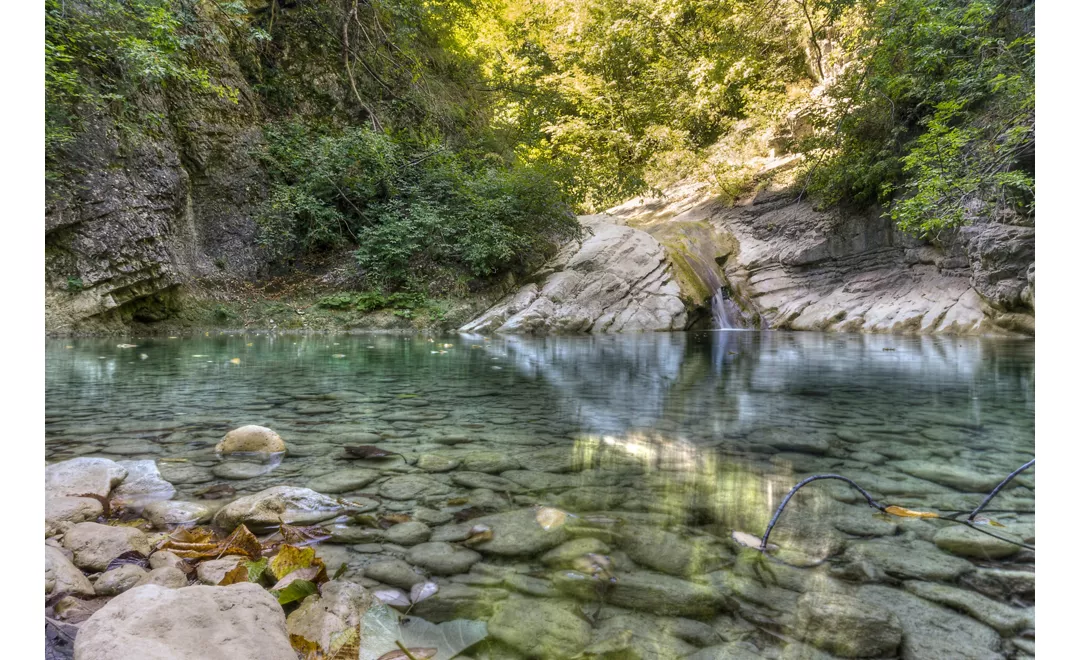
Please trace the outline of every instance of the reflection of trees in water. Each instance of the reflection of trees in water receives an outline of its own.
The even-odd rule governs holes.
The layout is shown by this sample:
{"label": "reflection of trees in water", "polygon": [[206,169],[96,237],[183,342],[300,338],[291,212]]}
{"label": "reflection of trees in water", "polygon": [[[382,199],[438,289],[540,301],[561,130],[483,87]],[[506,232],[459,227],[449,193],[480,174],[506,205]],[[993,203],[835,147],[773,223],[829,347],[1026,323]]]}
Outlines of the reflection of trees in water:
{"label": "reflection of trees in water", "polygon": [[1033,346],[1032,342],[931,336],[842,335],[818,333],[753,332],[708,332],[605,337],[505,338],[502,348],[516,368],[544,381],[558,393],[559,404],[589,432],[622,433],[635,428],[656,429],[701,441],[741,435],[758,426],[797,423],[835,424],[916,420],[923,414],[945,415],[976,425],[983,424],[988,413],[1005,419],[1004,411],[1018,411],[1029,419],[1033,408]]}

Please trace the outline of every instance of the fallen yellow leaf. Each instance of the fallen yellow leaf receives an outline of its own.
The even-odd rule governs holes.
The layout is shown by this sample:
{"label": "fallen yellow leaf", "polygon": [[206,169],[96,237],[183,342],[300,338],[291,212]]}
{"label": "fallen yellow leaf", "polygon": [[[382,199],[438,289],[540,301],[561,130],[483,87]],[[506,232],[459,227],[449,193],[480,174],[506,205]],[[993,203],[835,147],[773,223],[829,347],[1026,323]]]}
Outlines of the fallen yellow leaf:
{"label": "fallen yellow leaf", "polygon": [[923,518],[940,518],[939,514],[934,512],[926,512],[916,511],[897,506],[890,506],[885,508],[885,513],[895,515],[900,517]]}
{"label": "fallen yellow leaf", "polygon": [[238,358],[233,358],[229,360],[230,363],[235,364],[237,365],[241,363],[241,360]]}

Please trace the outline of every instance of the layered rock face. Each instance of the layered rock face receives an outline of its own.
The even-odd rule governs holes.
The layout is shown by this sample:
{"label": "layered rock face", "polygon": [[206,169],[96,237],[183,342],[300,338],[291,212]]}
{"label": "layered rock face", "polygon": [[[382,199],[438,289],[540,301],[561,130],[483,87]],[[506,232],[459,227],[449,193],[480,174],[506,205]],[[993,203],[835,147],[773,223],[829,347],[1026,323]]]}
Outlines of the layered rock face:
{"label": "layered rock face", "polygon": [[555,333],[661,331],[685,329],[691,319],[664,248],[649,234],[634,228],[605,222],[595,216],[580,218],[586,234],[581,241],[569,244],[536,276],[537,280],[505,298],[478,318],[461,328],[463,332]]}
{"label": "layered rock face", "polygon": [[[600,252],[608,258],[663,265],[660,272],[671,273],[658,297],[649,287],[566,287],[562,281],[582,282],[579,263],[593,264],[592,281],[603,278],[613,267],[592,257],[588,242],[570,247],[547,271],[462,330],[512,332],[613,332],[686,329],[699,320],[705,289],[722,289],[742,314],[739,323],[748,327],[803,330],[984,335],[1034,334],[1034,227],[981,221],[930,243],[902,234],[880,214],[854,215],[839,211],[819,212],[784,190],[766,190],[730,209],[709,195],[702,184],[689,184],[670,190],[664,198],[637,198],[599,215],[581,219],[586,227],[604,227],[604,236],[616,236],[616,224],[627,232],[648,233],[655,241],[640,238],[621,244],[624,253]],[[629,322],[611,323],[606,316],[581,312],[598,308],[622,310]],[[663,315],[654,309],[675,310],[681,302],[684,313]],[[643,250],[632,258],[626,252]]]}
{"label": "layered rock face", "polygon": [[255,97],[225,45],[216,53],[206,53],[226,72],[222,82],[239,91],[237,103],[210,95],[186,95],[179,92],[148,91],[130,100],[144,119],[139,125],[121,125],[104,114],[86,110],[84,129],[73,143],[65,146],[61,171],[47,184],[45,228],[46,280],[46,331],[119,329],[132,322],[153,322],[172,314],[178,287],[206,279],[251,278],[256,269],[254,209],[265,193],[265,175],[253,156],[262,134]]}

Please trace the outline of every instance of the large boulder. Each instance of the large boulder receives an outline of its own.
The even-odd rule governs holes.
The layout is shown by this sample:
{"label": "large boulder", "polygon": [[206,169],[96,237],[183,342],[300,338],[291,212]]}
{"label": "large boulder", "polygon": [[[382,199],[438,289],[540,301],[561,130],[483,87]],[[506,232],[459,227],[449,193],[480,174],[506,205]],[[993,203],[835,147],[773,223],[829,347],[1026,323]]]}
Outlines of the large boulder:
{"label": "large boulder", "polygon": [[101,458],[80,457],[45,466],[45,489],[46,497],[78,496],[85,494],[92,494],[107,498],[112,489],[121,483],[127,475],[127,470],[112,460]]}
{"label": "large boulder", "polygon": [[74,565],[62,551],[46,544],[45,549],[45,593],[48,595],[64,593],[85,596],[93,596],[95,592],[94,587],[84,574]]}
{"label": "large boulder", "polygon": [[150,543],[148,537],[140,530],[130,527],[104,525],[92,522],[84,522],[72,526],[63,537],[64,548],[72,552],[74,556],[73,563],[80,568],[96,571],[104,571],[113,559],[126,552],[135,551],[145,555],[150,555]]}
{"label": "large boulder", "polygon": [[225,587],[197,586],[173,589],[152,585],[136,587],[116,597],[83,624],[76,638],[74,660],[296,660],[296,654],[289,642],[283,610],[271,594],[256,584],[239,583]]}
{"label": "large boulder", "polygon": [[219,453],[225,454],[238,453],[276,453],[286,451],[286,445],[282,438],[275,432],[268,428],[256,425],[248,425],[229,431],[214,449]]}
{"label": "large boulder", "polygon": [[705,243],[710,249],[687,250],[698,261],[720,261],[728,289],[745,314],[760,317],[761,325],[776,329],[853,332],[977,334],[1034,334],[1034,228],[980,221],[933,242],[901,234],[890,218],[833,209],[817,210],[796,191],[773,185],[747,196],[734,206],[719,203],[707,184],[684,182],[653,196],[635,198],[607,211],[607,221],[628,223],[660,238],[675,257],[674,248],[693,246],[696,226],[707,225],[714,236]]}
{"label": "large boulder", "polygon": [[333,518],[345,511],[345,507],[336,500],[309,489],[289,486],[276,486],[251,495],[238,498],[221,509],[214,517],[214,524],[228,531],[235,529],[239,524],[244,524],[250,528],[256,528],[277,525],[283,522],[295,525],[306,525]]}
{"label": "large boulder", "polygon": [[811,592],[800,597],[797,604],[796,617],[797,637],[837,656],[848,658],[872,658],[893,655],[900,645],[902,632],[898,619],[894,613],[879,606],[836,593]]}
{"label": "large boulder", "polygon": [[545,267],[538,283],[531,283],[503,299],[479,317],[461,328],[461,332],[480,333],[492,332],[521,333],[628,332],[680,330],[687,328],[689,317],[671,264],[663,246],[646,232],[626,226],[612,224],[595,217],[581,217],[580,221],[585,231],[583,241],[567,245],[552,262]]}

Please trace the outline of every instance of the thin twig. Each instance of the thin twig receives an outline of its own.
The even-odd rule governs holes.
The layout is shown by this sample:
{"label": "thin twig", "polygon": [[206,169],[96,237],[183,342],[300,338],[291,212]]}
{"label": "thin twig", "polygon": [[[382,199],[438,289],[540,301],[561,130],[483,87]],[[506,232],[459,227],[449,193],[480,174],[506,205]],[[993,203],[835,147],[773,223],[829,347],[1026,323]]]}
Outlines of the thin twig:
{"label": "thin twig", "polygon": [[968,522],[972,522],[977,514],[982,511],[997,494],[1014,478],[1022,472],[1035,464],[1035,459],[1033,459],[1011,473],[1000,483],[992,491],[975,510],[972,511],[967,520]]}
{"label": "thin twig", "polygon": [[870,506],[883,512],[885,512],[886,507],[872,498],[868,492],[851,479],[840,475],[830,474],[823,475],[814,475],[803,480],[797,484],[789,491],[780,504],[769,523],[760,545],[760,550],[765,553],[769,536],[784,509],[790,500],[797,491],[804,486],[816,480],[829,479],[835,479],[843,481],[852,486],[860,492],[867,501]]}
{"label": "thin twig", "polygon": [[400,640],[395,640],[395,643],[402,652],[406,655],[409,660],[418,660],[409,650],[409,649],[404,646]]}

